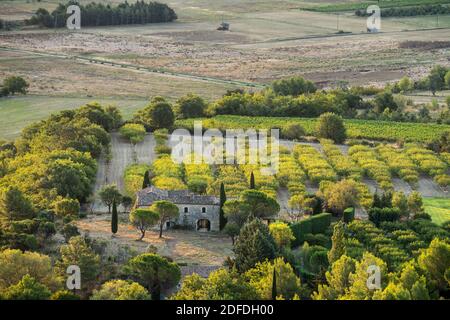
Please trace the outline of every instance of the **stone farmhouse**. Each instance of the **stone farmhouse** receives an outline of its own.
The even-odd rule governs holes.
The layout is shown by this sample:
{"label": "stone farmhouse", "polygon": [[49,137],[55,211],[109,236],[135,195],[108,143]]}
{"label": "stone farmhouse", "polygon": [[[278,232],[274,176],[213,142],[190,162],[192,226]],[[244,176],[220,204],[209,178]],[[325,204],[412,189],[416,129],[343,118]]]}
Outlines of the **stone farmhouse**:
{"label": "stone farmhouse", "polygon": [[219,231],[220,207],[220,201],[218,197],[207,195],[201,195],[193,193],[187,190],[163,190],[152,186],[138,191],[135,207],[138,208],[149,208],[155,201],[166,200],[171,202],[178,206],[180,214],[178,218],[172,221],[168,221],[165,226],[166,229],[176,226],[180,226],[199,231]]}

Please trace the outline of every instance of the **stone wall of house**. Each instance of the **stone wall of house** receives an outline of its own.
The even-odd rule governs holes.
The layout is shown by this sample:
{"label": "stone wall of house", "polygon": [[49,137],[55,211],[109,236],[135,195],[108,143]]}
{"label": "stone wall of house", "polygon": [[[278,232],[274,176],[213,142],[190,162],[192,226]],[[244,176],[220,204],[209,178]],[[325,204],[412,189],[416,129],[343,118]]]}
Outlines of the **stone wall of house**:
{"label": "stone wall of house", "polygon": [[[205,219],[209,220],[210,224],[210,231],[219,231],[220,212],[218,205],[190,205],[177,204],[180,210],[180,214],[178,218],[173,222],[178,225],[188,227],[197,230],[197,224],[200,219]],[[187,212],[185,212],[185,208],[187,208]],[[202,211],[204,207],[205,212]]]}

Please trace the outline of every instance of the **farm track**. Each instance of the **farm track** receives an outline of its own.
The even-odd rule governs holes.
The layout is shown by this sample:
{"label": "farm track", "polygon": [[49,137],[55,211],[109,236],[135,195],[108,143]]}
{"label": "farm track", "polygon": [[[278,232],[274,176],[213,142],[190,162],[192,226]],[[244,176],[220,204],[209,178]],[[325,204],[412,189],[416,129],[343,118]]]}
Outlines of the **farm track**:
{"label": "farm track", "polygon": [[[129,142],[120,137],[119,133],[115,132],[111,134],[111,150],[112,158],[108,164],[104,156],[101,157],[98,163],[98,168],[94,190],[95,194],[105,185],[110,184],[116,184],[122,193],[125,191],[123,175],[126,168],[133,163],[133,147]],[[154,148],[156,144],[153,135],[149,134],[145,137],[144,141],[136,145],[136,153],[137,163],[152,163],[156,156],[154,152]],[[93,212],[107,212],[107,208],[96,198],[93,208]]]}
{"label": "farm track", "polygon": [[257,83],[233,80],[229,80],[205,76],[200,76],[191,74],[175,72],[162,69],[146,67],[141,65],[120,63],[109,60],[82,56],[57,53],[42,52],[34,50],[27,50],[0,46],[0,50],[8,51],[12,51],[46,57],[49,57],[63,59],[69,59],[81,63],[97,65],[130,70],[141,72],[156,74],[164,76],[174,77],[188,79],[196,81],[203,81],[211,83],[234,85],[255,88],[264,88],[265,85]]}

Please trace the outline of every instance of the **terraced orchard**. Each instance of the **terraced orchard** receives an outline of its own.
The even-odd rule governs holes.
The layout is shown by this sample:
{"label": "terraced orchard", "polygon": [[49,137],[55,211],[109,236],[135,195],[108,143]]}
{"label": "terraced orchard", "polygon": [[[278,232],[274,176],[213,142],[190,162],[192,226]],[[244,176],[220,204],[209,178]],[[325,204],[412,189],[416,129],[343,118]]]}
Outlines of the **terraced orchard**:
{"label": "terraced orchard", "polygon": [[430,176],[434,178],[435,182],[437,183],[442,187],[447,187],[450,183],[450,176],[446,173],[448,169],[448,165],[435,154],[432,151],[419,146],[414,145],[410,145],[406,147],[406,153],[418,167],[421,172]]}
{"label": "terraced orchard", "polygon": [[413,187],[417,187],[417,184],[419,180],[419,174],[417,170],[417,166],[403,150],[399,149],[395,149],[394,147],[386,145],[382,145],[377,148],[377,151],[381,159],[385,162],[389,169],[392,174],[397,176],[402,179],[408,183]]}
{"label": "terraced orchard", "polygon": [[367,146],[361,145],[354,145],[349,150],[349,154],[352,158],[363,170],[363,174],[368,178],[375,180],[378,184],[380,188],[387,191],[393,189],[390,172],[387,166],[383,161],[379,160],[375,151],[375,150]]}
{"label": "terraced orchard", "polygon": [[322,181],[336,181],[338,178],[335,172],[331,166],[325,158],[314,147],[307,145],[296,145],[293,150],[294,156],[298,158],[299,163],[307,174],[309,180],[314,183],[318,184]]}
{"label": "terraced orchard", "polygon": [[357,181],[361,179],[362,175],[362,170],[353,159],[348,156],[343,154],[337,146],[333,144],[332,140],[322,139],[320,141],[324,153],[328,159],[328,160],[336,172],[340,177],[345,177],[350,178]]}
{"label": "terraced orchard", "polygon": [[[431,183],[435,190],[439,184],[443,191],[439,195],[444,196],[449,184],[449,153],[439,155],[416,144],[407,144],[402,148],[387,144],[381,144],[375,147],[364,145],[354,145],[347,149],[334,144],[331,140],[322,139],[319,144],[293,143],[292,149],[280,145],[279,154],[279,171],[274,175],[265,175],[261,173],[262,164],[258,161],[254,164],[219,164],[195,163],[193,154],[188,155],[186,163],[174,163],[169,154],[162,154],[151,164],[132,165],[126,169],[125,183],[131,194],[139,189],[142,184],[143,172],[150,168],[152,172],[152,184],[161,189],[188,189],[194,192],[219,195],[221,183],[225,185],[227,199],[238,198],[243,191],[249,188],[252,173],[255,179],[255,188],[278,200],[281,206],[289,215],[304,212],[312,193],[319,191],[324,194],[336,182],[344,179],[352,180],[358,191],[358,204],[363,208],[369,208],[373,200],[371,189],[372,179],[376,184],[378,189],[389,191],[405,191],[394,184],[393,178],[399,178],[408,183],[411,190],[418,190]],[[249,160],[249,148],[246,144],[244,153]]]}

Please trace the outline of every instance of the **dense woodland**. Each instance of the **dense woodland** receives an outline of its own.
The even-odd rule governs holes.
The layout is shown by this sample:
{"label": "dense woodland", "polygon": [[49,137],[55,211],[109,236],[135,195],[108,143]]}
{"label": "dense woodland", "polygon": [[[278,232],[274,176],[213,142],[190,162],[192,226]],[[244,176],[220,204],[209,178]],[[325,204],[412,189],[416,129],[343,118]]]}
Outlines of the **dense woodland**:
{"label": "dense woodland", "polygon": [[66,21],[69,15],[66,11],[69,5],[79,5],[81,12],[81,26],[100,26],[117,25],[140,24],[153,23],[170,22],[176,20],[177,16],[173,9],[165,4],[154,2],[149,2],[139,1],[130,4],[126,1],[116,6],[112,6],[109,4],[97,3],[93,2],[84,6],[75,1],[69,1],[68,3],[60,4],[54,11],[50,13],[45,9],[39,8],[33,17],[28,22],[28,24],[36,25],[41,25],[50,28],[66,27]]}

